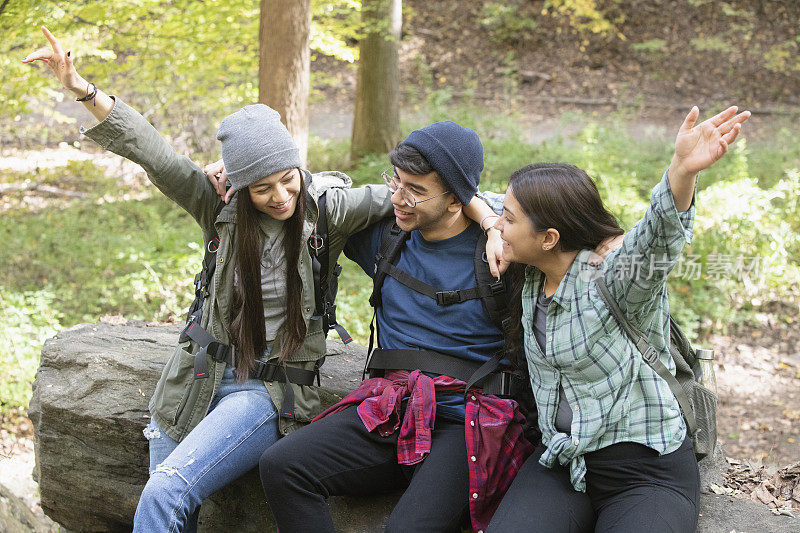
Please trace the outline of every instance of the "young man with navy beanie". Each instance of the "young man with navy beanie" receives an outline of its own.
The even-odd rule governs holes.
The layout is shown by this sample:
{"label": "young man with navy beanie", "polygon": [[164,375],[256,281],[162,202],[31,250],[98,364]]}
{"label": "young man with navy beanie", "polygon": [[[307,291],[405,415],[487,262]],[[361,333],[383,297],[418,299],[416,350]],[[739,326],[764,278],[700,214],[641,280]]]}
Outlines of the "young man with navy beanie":
{"label": "young man with navy beanie", "polygon": [[[365,380],[359,388],[307,426],[283,438],[264,453],[259,464],[262,483],[280,533],[335,531],[325,500],[329,495],[364,495],[406,489],[386,524],[386,531],[459,531],[466,523],[477,531],[484,527],[531,446],[522,438],[521,417],[515,402],[484,394],[479,386],[465,394],[464,382],[425,368],[427,356],[449,358],[478,366],[491,359],[503,346],[502,332],[489,316],[479,298],[443,305],[388,275],[382,283],[376,313],[378,347],[385,352],[403,350],[422,359],[418,368],[386,369],[384,376]],[[393,165],[383,176],[393,192],[394,217],[350,237],[344,252],[372,277],[388,223],[410,233],[395,264],[397,269],[441,291],[457,291],[476,287],[474,255],[483,229],[464,215],[462,208],[476,195],[483,166],[483,148],[476,132],[448,120],[414,131],[388,155]]]}

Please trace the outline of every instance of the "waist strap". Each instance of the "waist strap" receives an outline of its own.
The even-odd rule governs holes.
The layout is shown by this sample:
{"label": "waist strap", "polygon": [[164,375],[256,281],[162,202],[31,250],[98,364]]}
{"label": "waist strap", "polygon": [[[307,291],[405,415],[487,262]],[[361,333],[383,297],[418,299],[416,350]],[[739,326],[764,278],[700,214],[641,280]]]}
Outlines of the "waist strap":
{"label": "waist strap", "polygon": [[382,376],[385,370],[405,370],[410,371],[417,370],[450,377],[466,382],[469,390],[473,385],[481,387],[485,394],[508,395],[510,390],[510,373],[499,369],[501,358],[500,354],[483,363],[470,361],[433,351],[402,349],[382,349],[378,348],[373,351],[367,365],[367,369],[371,377]]}
{"label": "waist strap", "polygon": [[[300,385],[314,385],[315,378],[319,385],[318,364],[315,370],[306,370],[264,361],[256,360],[249,376],[266,382],[271,381],[280,381],[284,383],[284,399],[280,409],[280,417],[294,419],[294,393],[289,383]],[[199,349],[194,358],[194,380],[208,378],[207,356],[211,355],[212,361],[223,362],[235,367],[233,351],[229,345],[220,342],[196,321],[189,321],[181,332],[181,338],[187,337],[199,345]]]}

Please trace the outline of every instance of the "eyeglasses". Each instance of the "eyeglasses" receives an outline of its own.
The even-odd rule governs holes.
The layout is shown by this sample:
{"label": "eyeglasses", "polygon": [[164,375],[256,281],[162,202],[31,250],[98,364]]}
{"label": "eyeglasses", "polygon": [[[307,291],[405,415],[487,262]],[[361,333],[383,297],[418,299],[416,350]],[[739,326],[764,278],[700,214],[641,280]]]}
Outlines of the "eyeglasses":
{"label": "eyeglasses", "polygon": [[439,197],[451,191],[446,191],[422,200],[417,200],[410,191],[409,191],[404,187],[399,185],[399,181],[394,173],[394,169],[389,169],[383,171],[381,175],[386,185],[393,194],[398,190],[400,190],[401,196],[404,202],[408,207],[413,208],[418,204]]}

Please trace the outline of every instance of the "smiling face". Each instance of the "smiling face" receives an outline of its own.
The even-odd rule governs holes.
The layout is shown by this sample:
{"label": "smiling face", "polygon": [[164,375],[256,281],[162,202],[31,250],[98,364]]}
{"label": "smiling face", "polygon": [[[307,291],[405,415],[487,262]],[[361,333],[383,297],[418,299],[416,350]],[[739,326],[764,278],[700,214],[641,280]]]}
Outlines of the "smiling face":
{"label": "smiling face", "polygon": [[299,169],[293,168],[274,173],[252,184],[248,188],[250,198],[255,208],[277,220],[287,220],[294,214],[301,188],[301,175]]}
{"label": "smiling face", "polygon": [[503,259],[507,261],[527,264],[536,266],[540,264],[543,258],[553,250],[559,241],[559,232],[552,228],[542,231],[536,231],[530,219],[525,213],[509,186],[505,196],[503,214],[493,226],[500,231],[503,242]]}
{"label": "smiling face", "polygon": [[404,188],[413,195],[417,202],[414,208],[408,206],[403,197],[402,191],[399,187],[392,195],[391,200],[393,204],[397,225],[404,231],[418,230],[423,232],[435,229],[449,211],[455,209],[453,195],[448,193],[435,172],[423,175],[415,175],[407,173],[399,168],[395,168],[395,185]]}

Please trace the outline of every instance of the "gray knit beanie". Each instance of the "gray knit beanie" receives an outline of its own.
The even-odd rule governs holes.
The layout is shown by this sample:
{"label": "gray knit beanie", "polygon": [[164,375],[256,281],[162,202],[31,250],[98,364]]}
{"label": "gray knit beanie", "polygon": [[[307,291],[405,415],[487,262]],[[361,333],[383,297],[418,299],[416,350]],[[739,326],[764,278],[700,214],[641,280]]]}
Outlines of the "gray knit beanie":
{"label": "gray knit beanie", "polygon": [[301,166],[299,150],[287,129],[281,122],[279,113],[264,104],[255,104],[246,106],[223,119],[216,137],[222,144],[222,157],[232,190],[240,190],[276,172],[287,169]]}

